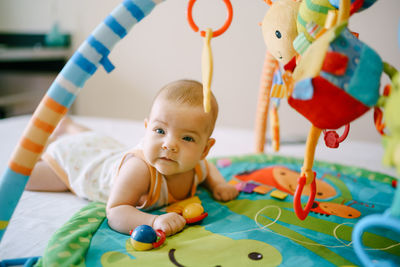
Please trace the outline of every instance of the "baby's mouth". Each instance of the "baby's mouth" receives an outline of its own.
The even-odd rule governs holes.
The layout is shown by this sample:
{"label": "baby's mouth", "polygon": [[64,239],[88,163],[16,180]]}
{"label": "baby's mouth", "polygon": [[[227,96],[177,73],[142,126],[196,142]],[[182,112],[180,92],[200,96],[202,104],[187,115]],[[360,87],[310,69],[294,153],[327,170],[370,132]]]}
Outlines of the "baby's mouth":
{"label": "baby's mouth", "polygon": [[169,162],[173,162],[176,161],[172,159],[164,156],[159,158],[162,160],[164,160]]}

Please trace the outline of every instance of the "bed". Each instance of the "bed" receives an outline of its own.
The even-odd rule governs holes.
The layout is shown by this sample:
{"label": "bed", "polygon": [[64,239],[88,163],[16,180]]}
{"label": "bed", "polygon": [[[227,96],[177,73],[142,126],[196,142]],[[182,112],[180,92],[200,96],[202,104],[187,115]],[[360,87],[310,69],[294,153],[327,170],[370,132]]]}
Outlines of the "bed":
{"label": "bed", "polygon": [[[45,254],[46,246],[54,233],[75,214],[82,208],[88,206],[89,202],[79,198],[70,193],[25,192],[22,196],[0,245],[0,260],[38,256]],[[317,168],[324,168],[328,166],[338,166],[349,173],[358,170],[365,176],[375,173],[387,179],[395,177],[395,171],[385,167],[381,164],[383,149],[379,143],[371,143],[352,141],[342,143],[340,148],[336,150],[327,148],[320,142],[316,151]],[[245,161],[260,156],[252,155],[253,149],[253,130],[223,127],[217,126],[213,136],[218,140],[208,157],[218,159],[228,158],[235,162]],[[118,119],[87,117],[74,116],[75,120],[84,124],[95,130],[109,134],[127,145],[133,145],[139,141],[144,131],[143,122]],[[20,116],[11,118],[0,120],[1,145],[0,156],[0,170],[4,171],[9,157],[31,116]],[[300,165],[304,147],[304,140],[286,138],[282,143],[281,152],[273,153],[267,147],[267,156],[263,160],[276,162],[280,161],[284,163]],[[227,179],[232,179],[233,175],[232,170],[227,170],[223,173]],[[290,261],[283,261],[284,265],[290,265]],[[208,204],[207,196],[204,200]],[[398,248],[398,243],[393,245]],[[206,193],[200,191],[201,195]]]}

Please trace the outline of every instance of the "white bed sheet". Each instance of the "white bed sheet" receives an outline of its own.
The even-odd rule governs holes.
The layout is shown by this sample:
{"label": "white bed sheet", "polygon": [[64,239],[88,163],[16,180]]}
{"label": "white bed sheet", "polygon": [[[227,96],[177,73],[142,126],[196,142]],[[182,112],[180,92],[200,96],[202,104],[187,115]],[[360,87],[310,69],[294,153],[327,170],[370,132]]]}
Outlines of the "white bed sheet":
{"label": "white bed sheet", "polygon": [[[22,196],[0,245],[0,260],[36,256],[41,256],[50,237],[60,227],[77,211],[89,202],[79,198],[70,193],[54,193],[25,191]],[[320,140],[316,153],[316,160],[320,160],[365,168],[370,170],[384,173],[395,176],[395,170],[385,167],[381,163],[383,148],[379,143],[353,142],[343,142],[339,149],[327,149]],[[228,156],[249,154],[253,153],[253,130],[223,127],[217,127],[213,135],[217,141],[210,153],[210,157]],[[114,137],[127,145],[135,145],[143,135],[144,129],[144,122],[136,121],[87,117],[74,117],[75,120],[95,130],[101,131]],[[10,156],[31,116],[21,116],[8,119],[0,120],[0,171],[2,175]],[[304,143],[281,145],[281,150],[278,154],[302,158],[304,151]],[[267,153],[272,153],[268,147]]]}

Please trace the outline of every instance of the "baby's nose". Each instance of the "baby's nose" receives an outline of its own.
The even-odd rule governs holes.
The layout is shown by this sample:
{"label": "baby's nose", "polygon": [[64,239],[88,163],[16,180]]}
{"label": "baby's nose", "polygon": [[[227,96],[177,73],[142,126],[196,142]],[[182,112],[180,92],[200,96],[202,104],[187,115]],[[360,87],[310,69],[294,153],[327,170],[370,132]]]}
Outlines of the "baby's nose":
{"label": "baby's nose", "polygon": [[173,152],[177,152],[177,149],[174,147],[172,147],[164,145],[162,147],[163,150],[168,150]]}
{"label": "baby's nose", "polygon": [[170,140],[169,140],[163,144],[162,147],[163,150],[167,150],[173,152],[177,152],[178,150],[178,148],[176,144]]}

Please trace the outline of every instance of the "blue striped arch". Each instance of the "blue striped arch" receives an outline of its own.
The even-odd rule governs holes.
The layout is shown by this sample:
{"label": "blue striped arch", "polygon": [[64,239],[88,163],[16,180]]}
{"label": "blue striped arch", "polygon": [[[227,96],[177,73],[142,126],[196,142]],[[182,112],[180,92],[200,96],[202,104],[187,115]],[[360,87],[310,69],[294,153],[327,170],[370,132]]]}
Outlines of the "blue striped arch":
{"label": "blue striped arch", "polygon": [[131,1],[127,0],[123,2],[123,4],[126,8],[131,14],[133,17],[137,19],[137,21],[140,21],[145,15],[141,9],[134,3]]}
{"label": "blue striped arch", "polygon": [[70,108],[76,97],[76,95],[72,93],[58,83],[53,83],[49,89],[47,93],[47,95],[60,104],[67,108]]}
{"label": "blue striped arch", "polygon": [[[8,221],[12,214],[16,205],[18,204],[19,198],[15,198],[11,196],[13,196],[22,194],[29,177],[15,172],[9,168],[6,168],[3,178],[0,181],[0,221]],[[0,229],[0,238],[2,234],[2,229]],[[8,179],[4,179],[4,177],[8,177]]]}
{"label": "blue striped arch", "polygon": [[120,24],[118,22],[113,16],[109,15],[104,21],[104,22],[114,33],[118,35],[121,39],[126,36],[127,32],[125,28]]}
{"label": "blue striped arch", "polygon": [[[150,13],[156,5],[165,0],[124,0],[102,21],[78,49],[64,67],[48,90],[45,97],[48,96],[61,105],[68,108],[71,106],[80,91],[84,86],[86,82],[97,70],[99,65],[102,65],[107,72],[111,72],[114,67],[107,57],[117,42],[118,42],[127,34],[132,27]],[[8,167],[0,177],[0,241],[5,232],[10,219],[23,192],[29,177],[15,172]],[[32,125],[31,121],[28,126]]]}

